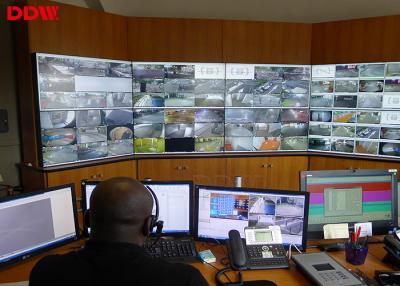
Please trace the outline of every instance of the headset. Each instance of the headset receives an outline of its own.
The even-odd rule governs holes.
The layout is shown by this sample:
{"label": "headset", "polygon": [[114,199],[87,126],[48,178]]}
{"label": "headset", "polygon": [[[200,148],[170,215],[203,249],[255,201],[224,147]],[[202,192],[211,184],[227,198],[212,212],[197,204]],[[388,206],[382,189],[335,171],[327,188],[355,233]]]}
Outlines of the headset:
{"label": "headset", "polygon": [[[154,192],[149,186],[145,186],[147,190],[148,190],[152,197],[155,205],[155,215],[151,215],[151,220],[150,225],[149,232],[152,233],[153,229],[156,228],[155,234],[156,236],[160,236],[162,232],[164,222],[160,220],[159,219],[159,203],[157,197]],[[90,227],[90,211],[91,210],[87,209],[84,214],[84,221],[85,227]]]}
{"label": "headset", "polygon": [[156,236],[160,235],[162,231],[164,222],[160,220],[159,219],[159,203],[157,197],[154,192],[149,186],[145,186],[148,190],[152,196],[154,201],[156,210],[155,215],[151,215],[150,232],[150,234],[155,227],[156,229],[156,233],[155,231]]}

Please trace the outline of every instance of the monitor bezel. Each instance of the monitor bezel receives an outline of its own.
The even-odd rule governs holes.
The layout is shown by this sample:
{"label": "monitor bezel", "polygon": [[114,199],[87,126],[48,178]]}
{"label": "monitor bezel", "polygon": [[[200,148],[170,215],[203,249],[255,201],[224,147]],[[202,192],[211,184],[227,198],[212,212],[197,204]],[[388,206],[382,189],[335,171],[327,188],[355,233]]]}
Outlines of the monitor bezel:
{"label": "monitor bezel", "polygon": [[[199,236],[198,228],[198,224],[199,214],[198,216],[199,208],[199,189],[206,189],[220,191],[229,191],[247,193],[251,192],[287,195],[302,196],[304,195],[305,200],[304,207],[305,205],[303,226],[302,245],[295,245],[302,250],[306,250],[307,246],[307,233],[308,223],[309,193],[301,193],[298,191],[270,189],[252,188],[248,187],[244,188],[240,187],[223,187],[219,186],[199,185],[195,185],[195,212],[194,217],[195,221],[194,226],[195,236],[196,240],[202,241],[222,243],[228,239],[218,239],[216,238]],[[289,245],[285,245],[285,249],[289,247]]]}
{"label": "monitor bezel", "polygon": [[[344,170],[329,170],[307,171],[300,171],[300,190],[303,192],[307,192],[307,179],[310,175],[315,176],[322,177],[344,176],[349,175],[368,176],[379,175],[391,175],[392,191],[392,220],[390,225],[382,221],[376,222],[372,221],[372,227],[373,235],[387,234],[389,230],[397,226],[398,215],[398,211],[397,198],[398,197],[397,190],[398,187],[397,182],[397,169],[348,169]],[[315,225],[321,229],[315,230],[308,228],[308,237],[311,239],[324,239],[323,228],[323,224],[317,224]],[[353,222],[348,222],[350,231],[354,228],[354,224],[360,221],[351,221]]]}
{"label": "monitor bezel", "polygon": [[77,207],[76,200],[75,187],[73,183],[69,184],[65,184],[27,193],[23,193],[18,195],[8,197],[0,198],[0,204],[6,202],[22,199],[44,194],[50,192],[55,191],[66,188],[70,188],[72,203],[74,220],[75,230],[75,236],[61,241],[52,243],[28,252],[20,254],[3,262],[0,262],[0,267],[7,266],[30,258],[38,255],[47,251],[70,243],[79,239],[80,239],[79,225],[78,220]]}
{"label": "monitor bezel", "polygon": [[[169,232],[165,233],[163,232],[162,231],[161,236],[170,236],[179,237],[190,236],[194,234],[194,185],[193,181],[177,180],[173,180],[169,181],[169,180],[164,181],[160,180],[141,180],[141,183],[145,185],[148,184],[170,185],[182,184],[183,185],[189,185],[189,231],[187,232]],[[156,234],[151,232],[150,236],[156,236]]]}

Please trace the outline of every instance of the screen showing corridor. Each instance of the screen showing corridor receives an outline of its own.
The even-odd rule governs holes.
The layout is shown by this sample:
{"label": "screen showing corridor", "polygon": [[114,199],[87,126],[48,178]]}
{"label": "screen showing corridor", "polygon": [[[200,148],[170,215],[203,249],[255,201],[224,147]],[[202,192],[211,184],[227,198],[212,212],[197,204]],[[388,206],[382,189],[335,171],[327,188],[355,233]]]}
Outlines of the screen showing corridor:
{"label": "screen showing corridor", "polygon": [[227,239],[229,230],[234,229],[238,230],[244,238],[244,227],[268,227],[272,225],[279,225],[281,228],[282,236],[284,245],[294,244],[303,248],[306,240],[304,233],[306,232],[308,207],[308,194],[300,192],[291,191],[231,188],[200,186],[196,186],[196,201],[198,202],[197,225],[197,234],[200,238]]}

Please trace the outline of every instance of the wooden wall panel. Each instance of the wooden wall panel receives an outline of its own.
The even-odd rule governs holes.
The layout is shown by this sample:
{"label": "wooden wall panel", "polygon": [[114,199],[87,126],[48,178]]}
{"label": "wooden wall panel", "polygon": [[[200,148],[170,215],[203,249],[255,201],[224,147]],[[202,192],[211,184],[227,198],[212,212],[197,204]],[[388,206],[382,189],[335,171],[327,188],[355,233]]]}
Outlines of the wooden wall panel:
{"label": "wooden wall panel", "polygon": [[312,64],[345,63],[391,61],[400,61],[400,55],[399,51],[400,43],[400,39],[398,36],[400,32],[400,16],[388,16],[384,17],[380,17],[341,21],[313,24],[312,41]]}
{"label": "wooden wall panel", "polygon": [[129,56],[132,60],[155,61],[176,61],[211,62],[222,62],[222,21],[218,20],[182,19],[152,18],[128,18],[128,42]]}
{"label": "wooden wall panel", "polygon": [[60,54],[84,56],[115,59],[128,59],[127,48],[127,18],[125,17],[97,11],[92,9],[88,9],[44,0],[29,1],[32,3],[50,5],[59,5],[59,21],[33,21],[29,22],[29,30],[30,52],[43,52]]}
{"label": "wooden wall panel", "polygon": [[311,24],[301,24],[273,22],[228,21],[223,21],[223,56],[224,62],[255,63],[310,64],[311,58],[310,52],[311,50],[311,42],[312,28]]}

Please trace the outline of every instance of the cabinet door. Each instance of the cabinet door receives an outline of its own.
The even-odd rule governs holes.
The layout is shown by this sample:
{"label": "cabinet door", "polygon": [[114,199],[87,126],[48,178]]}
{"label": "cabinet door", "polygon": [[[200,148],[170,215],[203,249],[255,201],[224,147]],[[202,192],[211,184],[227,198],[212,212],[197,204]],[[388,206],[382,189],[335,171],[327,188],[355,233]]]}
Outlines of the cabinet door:
{"label": "cabinet door", "polygon": [[197,159],[193,159],[194,167],[195,170],[193,174],[193,180],[195,184],[203,185],[220,186],[224,186],[226,179],[226,158],[199,158]]}
{"label": "cabinet door", "polygon": [[139,179],[150,178],[154,180],[192,180],[195,184],[214,185],[224,185],[225,181],[225,158],[200,158],[194,159],[153,159],[139,160],[138,165],[138,169]]}
{"label": "cabinet door", "polygon": [[308,160],[307,156],[275,156],[277,157],[229,158],[227,160],[227,186],[234,186],[234,176],[242,176],[242,186],[245,187],[264,188],[288,190],[299,190],[299,172],[302,170],[307,170],[308,164]]}
{"label": "cabinet door", "polygon": [[122,176],[134,178],[137,178],[136,171],[137,170],[136,165],[136,160],[130,160],[128,161],[124,161],[120,162],[101,165],[101,169],[94,169],[99,172],[98,176],[99,175],[101,180],[105,180],[113,177]]}
{"label": "cabinet door", "polygon": [[229,186],[234,186],[234,180],[235,176],[242,176],[242,187],[266,188],[268,184],[268,171],[270,162],[268,157],[242,157],[240,158],[227,158],[226,185]]}
{"label": "cabinet door", "polygon": [[270,163],[268,166],[268,188],[274,189],[291,190],[300,190],[299,184],[300,180],[300,172],[308,170],[308,156],[278,156],[276,157],[269,157]]}
{"label": "cabinet door", "polygon": [[56,186],[64,184],[74,183],[75,187],[75,190],[77,198],[81,197],[80,183],[82,179],[88,179],[89,169],[88,167],[83,167],[85,168],[79,168],[67,170],[52,172],[47,173],[47,183],[48,187]]}
{"label": "cabinet door", "polygon": [[47,183],[49,187],[63,184],[74,183],[77,197],[81,197],[80,182],[85,179],[88,180],[104,180],[116,176],[126,176],[136,178],[136,160],[128,160],[130,161],[125,161],[94,166],[78,168],[67,170],[52,172],[47,173]]}
{"label": "cabinet door", "polygon": [[188,159],[147,159],[143,160],[138,160],[138,177],[141,181],[146,178],[149,178],[153,180],[162,180],[160,181],[169,180],[191,180],[190,172],[192,171],[192,166]]}

